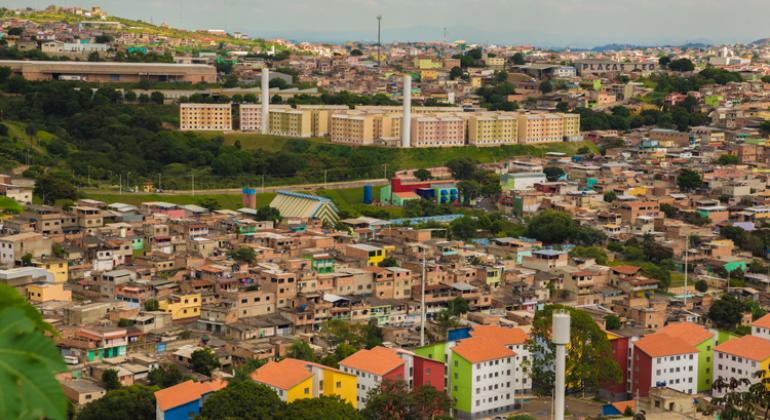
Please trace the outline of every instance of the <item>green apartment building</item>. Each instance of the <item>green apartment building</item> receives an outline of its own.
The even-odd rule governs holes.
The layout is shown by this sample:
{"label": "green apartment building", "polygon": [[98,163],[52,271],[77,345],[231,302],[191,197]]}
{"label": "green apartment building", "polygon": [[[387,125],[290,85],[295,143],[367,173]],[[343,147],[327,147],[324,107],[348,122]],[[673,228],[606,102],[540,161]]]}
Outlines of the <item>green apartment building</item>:
{"label": "green apartment building", "polygon": [[698,392],[705,392],[711,390],[713,381],[713,350],[716,345],[716,332],[711,331],[700,325],[686,322],[669,324],[658,331],[660,333],[664,333],[670,336],[678,338],[695,347],[698,351],[698,373],[697,378],[698,382],[697,389]]}

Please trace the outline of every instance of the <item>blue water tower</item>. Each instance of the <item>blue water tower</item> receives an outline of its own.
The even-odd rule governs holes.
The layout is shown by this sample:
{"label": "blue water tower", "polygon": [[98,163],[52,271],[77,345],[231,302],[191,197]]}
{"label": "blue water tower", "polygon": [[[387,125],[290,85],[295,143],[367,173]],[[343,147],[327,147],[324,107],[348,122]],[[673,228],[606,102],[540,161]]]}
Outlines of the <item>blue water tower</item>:
{"label": "blue water tower", "polygon": [[373,202],[373,186],[368,184],[363,187],[363,203],[366,204],[372,204]]}

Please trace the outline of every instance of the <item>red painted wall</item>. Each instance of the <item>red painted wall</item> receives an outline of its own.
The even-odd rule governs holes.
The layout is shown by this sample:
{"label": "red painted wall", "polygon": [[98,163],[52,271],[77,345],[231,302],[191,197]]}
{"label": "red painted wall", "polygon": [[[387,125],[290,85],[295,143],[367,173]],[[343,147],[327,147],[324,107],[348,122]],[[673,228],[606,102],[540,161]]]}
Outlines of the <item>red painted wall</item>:
{"label": "red painted wall", "polygon": [[642,397],[647,397],[651,386],[652,372],[652,358],[642,351],[637,347],[634,347],[633,374],[632,395],[636,396],[637,394]]}
{"label": "red painted wall", "polygon": [[383,377],[383,381],[406,381],[405,372],[405,364],[402,365],[394,369],[387,373]]}
{"label": "red painted wall", "polygon": [[402,185],[402,180],[399,178],[391,178],[391,191],[395,193],[396,192],[413,192],[420,188],[428,188],[432,185],[430,182],[410,183],[406,185]]}
{"label": "red painted wall", "polygon": [[610,342],[613,354],[613,359],[617,362],[622,374],[622,382],[619,384],[605,386],[606,389],[614,393],[621,393],[626,392],[626,385],[628,381],[628,359],[627,355],[628,351],[628,337],[621,337]]}
{"label": "red painted wall", "polygon": [[441,362],[430,359],[417,356],[414,356],[413,362],[414,366],[414,376],[413,380],[414,388],[424,385],[428,385],[432,386],[439,391],[444,391],[444,381],[445,365]]}

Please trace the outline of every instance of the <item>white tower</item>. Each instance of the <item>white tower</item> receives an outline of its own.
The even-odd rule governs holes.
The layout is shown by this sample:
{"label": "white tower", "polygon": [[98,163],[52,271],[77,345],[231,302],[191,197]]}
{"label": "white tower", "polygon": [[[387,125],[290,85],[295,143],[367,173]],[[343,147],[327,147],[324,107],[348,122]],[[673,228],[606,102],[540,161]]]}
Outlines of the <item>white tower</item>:
{"label": "white tower", "polygon": [[404,148],[410,148],[411,126],[411,84],[412,80],[411,75],[407,74],[403,76],[403,118],[401,130],[402,130],[402,142],[401,146]]}
{"label": "white tower", "polygon": [[556,345],[555,360],[555,378],[554,401],[554,420],[563,420],[565,413],[565,381],[566,359],[566,346],[570,341],[570,329],[571,319],[569,313],[563,312],[554,312],[552,319],[552,342]]}
{"label": "white tower", "polygon": [[269,91],[269,70],[267,67],[263,67],[261,75],[261,134],[269,134],[269,104],[270,100]]}

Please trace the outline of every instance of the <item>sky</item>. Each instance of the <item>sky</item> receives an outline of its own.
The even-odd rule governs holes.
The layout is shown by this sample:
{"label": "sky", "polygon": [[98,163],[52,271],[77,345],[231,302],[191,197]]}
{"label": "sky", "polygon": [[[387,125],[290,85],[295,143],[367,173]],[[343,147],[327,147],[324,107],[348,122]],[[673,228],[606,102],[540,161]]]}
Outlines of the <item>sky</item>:
{"label": "sky", "polygon": [[[770,0],[269,0],[58,0],[58,5],[88,7],[97,4],[113,15],[171,25],[188,29],[223,29],[229,32],[239,31],[254,37],[273,38],[318,42],[376,41],[377,31],[376,15],[382,15],[382,43],[396,41],[439,41],[444,39],[444,27],[449,41],[461,39],[474,43],[520,44],[553,47],[589,47],[613,43],[644,45],[680,44],[690,42],[724,43],[749,42],[770,36]],[[2,0],[2,6],[43,8],[57,0]]]}

